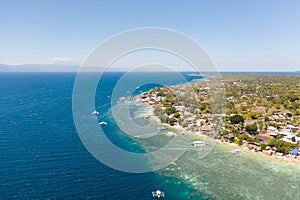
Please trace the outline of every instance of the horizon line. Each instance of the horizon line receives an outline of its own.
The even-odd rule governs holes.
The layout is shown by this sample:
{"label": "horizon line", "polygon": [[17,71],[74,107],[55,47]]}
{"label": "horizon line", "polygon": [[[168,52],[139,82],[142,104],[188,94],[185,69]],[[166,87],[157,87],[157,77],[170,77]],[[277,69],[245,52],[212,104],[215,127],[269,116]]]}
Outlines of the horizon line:
{"label": "horizon line", "polygon": [[[41,73],[46,72],[44,73],[51,72],[55,73],[66,72],[75,73],[79,72],[81,65],[76,65],[57,63],[49,64],[19,64],[13,65],[0,63],[0,73],[13,72],[25,72],[23,73],[30,72],[39,72]],[[240,70],[236,70],[228,69],[230,70],[210,71],[206,71],[200,72],[196,70],[179,70],[181,69],[173,71],[171,70],[153,70],[133,71],[136,72],[181,72],[202,73],[235,73],[239,72],[248,73],[265,73],[269,72],[284,73],[300,73],[300,68],[299,70],[281,71],[277,70],[271,71],[250,70],[252,71]],[[105,70],[105,72],[127,72],[131,69],[119,69],[122,67],[116,69],[110,70],[112,69]],[[89,69],[86,73],[99,71],[99,69],[104,69],[104,67],[100,67],[94,68],[97,66],[92,66],[87,68],[88,69]],[[43,68],[40,66],[52,66],[55,68]],[[63,66],[67,67],[62,69],[57,69],[57,67],[61,67]],[[26,67],[30,67],[30,65],[32,66],[33,68],[25,68]],[[7,67],[5,68],[1,70],[2,67]],[[39,68],[35,68],[33,67],[38,67]]]}

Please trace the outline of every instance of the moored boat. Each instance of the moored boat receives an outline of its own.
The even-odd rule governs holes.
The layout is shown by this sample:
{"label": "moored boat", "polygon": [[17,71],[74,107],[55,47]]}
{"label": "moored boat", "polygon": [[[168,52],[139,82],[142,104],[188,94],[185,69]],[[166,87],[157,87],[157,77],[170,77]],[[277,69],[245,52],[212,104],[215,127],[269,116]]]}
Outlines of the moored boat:
{"label": "moored boat", "polygon": [[193,141],[192,144],[192,146],[203,147],[201,146],[206,146],[209,144],[203,141]]}
{"label": "moored boat", "polygon": [[99,112],[95,110],[95,111],[92,112],[92,115],[99,115]]}
{"label": "moored boat", "polygon": [[165,195],[164,192],[159,190],[155,190],[157,191],[153,191],[152,194],[153,197],[157,197],[158,198],[163,197],[164,199]]}
{"label": "moored boat", "polygon": [[157,127],[158,130],[166,130],[166,128],[162,126],[161,127]]}
{"label": "moored boat", "polygon": [[166,136],[170,137],[174,137],[178,135],[177,134],[173,132],[168,131],[166,134]]}
{"label": "moored boat", "polygon": [[236,149],[230,152],[235,155],[239,155],[243,153],[243,151],[239,149]]}
{"label": "moored boat", "polygon": [[103,126],[107,125],[107,123],[103,121],[98,123],[100,124],[99,125]]}

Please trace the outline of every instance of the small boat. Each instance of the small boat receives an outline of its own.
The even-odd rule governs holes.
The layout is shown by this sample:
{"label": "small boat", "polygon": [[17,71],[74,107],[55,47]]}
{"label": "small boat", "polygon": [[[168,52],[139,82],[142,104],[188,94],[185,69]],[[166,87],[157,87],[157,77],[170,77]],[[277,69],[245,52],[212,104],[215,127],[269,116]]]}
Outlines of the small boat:
{"label": "small boat", "polygon": [[157,127],[158,130],[166,130],[166,128],[162,126],[161,127]]}
{"label": "small boat", "polygon": [[174,137],[178,135],[177,134],[173,132],[170,132],[170,131],[166,133],[166,136],[170,137]]}
{"label": "small boat", "polygon": [[103,126],[107,125],[107,123],[103,121],[98,123],[100,124],[99,125]]}
{"label": "small boat", "polygon": [[159,190],[155,190],[157,191],[153,191],[152,194],[153,197],[157,197],[158,198],[163,197],[164,199],[165,195],[164,192]]}
{"label": "small boat", "polygon": [[123,96],[119,98],[119,102],[124,102],[126,99],[126,97],[123,97]]}
{"label": "small boat", "polygon": [[143,117],[146,119],[150,118],[150,115],[147,115]]}
{"label": "small boat", "polygon": [[99,115],[99,112],[95,111],[94,112],[93,110],[92,115]]}
{"label": "small boat", "polygon": [[236,149],[230,152],[235,155],[239,155],[243,153],[244,152],[239,149]]}
{"label": "small boat", "polygon": [[203,141],[193,141],[192,146],[203,147],[201,146],[206,146],[209,144]]}

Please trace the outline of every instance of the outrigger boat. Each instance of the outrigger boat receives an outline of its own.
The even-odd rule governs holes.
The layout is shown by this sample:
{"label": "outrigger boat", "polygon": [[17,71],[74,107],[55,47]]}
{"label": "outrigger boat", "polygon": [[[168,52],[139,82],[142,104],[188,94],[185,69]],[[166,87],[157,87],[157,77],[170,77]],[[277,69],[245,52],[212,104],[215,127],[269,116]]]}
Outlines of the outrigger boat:
{"label": "outrigger boat", "polygon": [[160,197],[164,198],[165,196],[164,192],[159,190],[154,191],[152,193],[153,197],[160,198]]}
{"label": "outrigger boat", "polygon": [[99,125],[103,126],[107,125],[107,123],[103,121],[98,123],[100,124]]}
{"label": "outrigger boat", "polygon": [[158,130],[166,130],[166,127],[162,126],[161,127],[157,127]]}
{"label": "outrigger boat", "polygon": [[239,155],[243,153],[244,152],[239,149],[236,149],[230,152],[235,155]]}
{"label": "outrigger boat", "polygon": [[209,144],[203,141],[193,141],[192,146],[199,147],[206,146]]}
{"label": "outrigger boat", "polygon": [[99,115],[99,112],[95,111],[94,112],[93,110],[92,115]]}
{"label": "outrigger boat", "polygon": [[169,131],[165,134],[167,137],[173,137],[177,136],[177,134],[173,132]]}

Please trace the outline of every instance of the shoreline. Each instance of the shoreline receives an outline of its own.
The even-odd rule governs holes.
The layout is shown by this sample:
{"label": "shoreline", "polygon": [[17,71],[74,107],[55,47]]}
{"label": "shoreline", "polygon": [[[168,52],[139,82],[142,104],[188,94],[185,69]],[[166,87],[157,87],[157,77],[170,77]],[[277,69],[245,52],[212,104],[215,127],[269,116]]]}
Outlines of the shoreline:
{"label": "shoreline", "polygon": [[[272,96],[265,94],[265,90],[275,91],[280,90],[273,87],[278,85],[281,89],[288,84],[293,86],[288,93],[284,93],[283,96],[289,99],[293,89],[297,89],[297,84],[293,84],[288,82],[282,82],[287,77],[266,77],[259,75],[254,75],[250,77],[251,78],[238,75],[227,75],[221,82],[227,90],[226,99],[221,99],[229,106],[224,110],[220,111],[221,114],[212,114],[213,102],[210,95],[214,93],[209,79],[205,81],[202,74],[203,79],[200,84],[196,84],[190,83],[190,86],[182,84],[152,89],[141,94],[137,97],[139,101],[144,103],[149,109],[147,118],[151,117],[153,121],[171,130],[176,130],[179,132],[191,133],[188,135],[198,135],[207,137],[225,144],[237,144],[237,148],[263,154],[278,159],[300,163],[300,150],[299,146],[300,142],[300,109],[295,111],[290,111],[286,104],[279,106],[273,102]],[[291,75],[289,81],[294,81],[295,77]],[[212,131],[219,125],[221,125],[216,132]],[[258,84],[257,80],[264,80],[264,82]],[[188,74],[188,76],[193,76],[196,74]],[[270,102],[270,106],[265,105]]]}
{"label": "shoreline", "polygon": [[[209,146],[213,146],[209,153],[202,157],[201,156],[206,147],[191,147],[178,159],[174,161],[167,166],[155,172],[161,176],[175,178],[185,184],[197,191],[195,194],[199,193],[211,196],[215,199],[231,198],[242,199],[255,199],[258,195],[264,199],[268,199],[268,194],[274,194],[280,199],[283,192],[289,191],[294,196],[298,196],[300,193],[295,193],[293,188],[290,188],[290,184],[298,185],[300,166],[299,161],[290,158],[267,155],[261,152],[255,152],[244,147],[218,139],[210,137],[207,132],[196,131],[188,128],[184,128],[178,124],[171,126],[170,124],[161,122],[159,117],[154,113],[155,105],[141,100],[141,94],[134,97],[139,108],[143,107],[142,112],[139,112],[139,117],[158,127],[165,127],[166,129],[160,133],[159,138],[165,137],[167,141],[171,139],[164,135],[168,131],[172,131],[179,134],[177,137],[185,137],[190,140],[201,140],[207,142]],[[245,153],[238,155],[232,155],[231,150],[240,149]],[[283,184],[278,186],[277,181]],[[180,135],[183,131],[187,134]],[[245,179],[241,180],[241,177],[245,177]],[[265,188],[266,184],[269,187]]]}
{"label": "shoreline", "polygon": [[210,137],[207,135],[203,134],[200,132],[194,132],[186,130],[181,126],[180,125],[172,126],[166,123],[161,122],[161,120],[154,114],[153,109],[153,105],[149,105],[148,103],[143,102],[149,109],[149,113],[146,113],[150,116],[150,120],[158,124],[158,125],[163,126],[170,130],[174,130],[180,132],[184,132],[188,135],[193,137],[194,136],[199,137],[199,136],[203,138],[208,138],[215,141],[219,144],[227,146],[234,146],[238,148],[238,149],[242,149],[244,151],[256,153],[260,155],[269,157],[270,158],[274,158],[275,160],[286,161],[291,162],[296,164],[300,164],[300,157],[299,155],[297,160],[297,158],[291,158],[284,155],[282,156],[268,154],[261,151],[250,150],[248,146],[240,146],[237,144],[224,141],[220,140],[222,139],[217,139]]}

